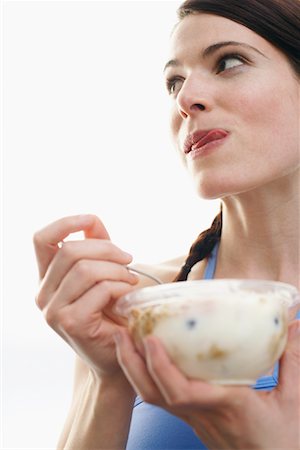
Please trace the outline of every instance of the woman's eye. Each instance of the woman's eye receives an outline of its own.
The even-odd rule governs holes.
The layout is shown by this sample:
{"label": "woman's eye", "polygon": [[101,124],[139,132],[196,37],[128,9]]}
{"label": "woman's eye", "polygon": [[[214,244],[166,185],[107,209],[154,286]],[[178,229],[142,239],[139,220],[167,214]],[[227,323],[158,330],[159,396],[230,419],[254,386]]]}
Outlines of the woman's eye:
{"label": "woman's eye", "polygon": [[174,77],[170,79],[168,79],[166,80],[166,84],[168,92],[171,95],[177,94],[179,91],[183,83],[183,79],[178,77]]}
{"label": "woman's eye", "polygon": [[235,68],[244,64],[244,60],[239,56],[231,55],[229,56],[223,57],[219,62],[217,68],[217,73],[223,72],[223,71]]}

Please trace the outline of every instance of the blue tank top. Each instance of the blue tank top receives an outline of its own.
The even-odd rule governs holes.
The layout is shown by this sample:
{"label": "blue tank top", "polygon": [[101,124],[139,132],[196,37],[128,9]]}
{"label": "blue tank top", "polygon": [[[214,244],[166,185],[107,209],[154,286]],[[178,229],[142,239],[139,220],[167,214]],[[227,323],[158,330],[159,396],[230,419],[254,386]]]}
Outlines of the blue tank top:
{"label": "blue tank top", "polygon": [[[130,430],[126,450],[207,450],[207,448],[195,434],[192,428],[180,419],[174,416],[163,409],[145,402],[137,395],[134,406]],[[255,390],[272,390],[278,383],[278,363],[276,363],[272,376],[264,376],[258,379],[253,387]],[[203,279],[213,279],[215,271],[219,244],[217,244],[209,256]],[[300,313],[297,317],[300,319]]]}

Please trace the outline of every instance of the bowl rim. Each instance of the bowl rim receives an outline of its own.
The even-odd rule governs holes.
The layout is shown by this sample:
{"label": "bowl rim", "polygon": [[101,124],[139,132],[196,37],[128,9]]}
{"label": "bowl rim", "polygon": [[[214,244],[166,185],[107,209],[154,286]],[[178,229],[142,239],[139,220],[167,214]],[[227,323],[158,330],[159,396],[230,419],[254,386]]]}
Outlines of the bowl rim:
{"label": "bowl rim", "polygon": [[186,295],[213,294],[221,294],[228,293],[233,294],[240,293],[240,289],[253,294],[253,288],[257,288],[256,293],[276,293],[279,288],[284,297],[288,310],[300,304],[300,291],[293,285],[279,281],[256,279],[238,279],[234,278],[220,279],[199,280],[194,280],[166,283],[159,285],[149,286],[137,289],[128,293],[117,300],[114,306],[116,313],[126,317],[132,308],[156,306],[164,304],[173,303],[176,296],[179,301]]}

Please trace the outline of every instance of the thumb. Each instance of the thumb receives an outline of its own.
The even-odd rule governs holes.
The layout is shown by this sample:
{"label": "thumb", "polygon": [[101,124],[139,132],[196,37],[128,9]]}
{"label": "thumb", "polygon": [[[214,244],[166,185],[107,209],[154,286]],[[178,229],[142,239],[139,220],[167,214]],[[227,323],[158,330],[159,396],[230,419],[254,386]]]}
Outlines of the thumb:
{"label": "thumb", "polygon": [[291,394],[289,395],[294,395],[295,384],[300,386],[300,320],[295,320],[289,325],[288,336],[288,340],[287,344],[286,349],[280,360],[279,375],[279,390],[282,392],[286,392]]}

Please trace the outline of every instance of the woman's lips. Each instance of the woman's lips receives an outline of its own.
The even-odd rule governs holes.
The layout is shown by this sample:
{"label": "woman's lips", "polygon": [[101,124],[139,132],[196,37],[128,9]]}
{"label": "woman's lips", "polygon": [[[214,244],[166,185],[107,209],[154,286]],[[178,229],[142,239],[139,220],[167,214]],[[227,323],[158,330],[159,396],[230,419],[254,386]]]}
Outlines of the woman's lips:
{"label": "woman's lips", "polygon": [[208,145],[211,144],[222,144],[216,141],[222,141],[229,135],[228,131],[221,129],[212,129],[210,130],[202,131],[200,130],[190,134],[187,137],[184,144],[184,153],[188,154],[189,152],[193,156],[197,156],[201,154],[201,150],[206,150],[206,149],[214,147],[214,145]]}

